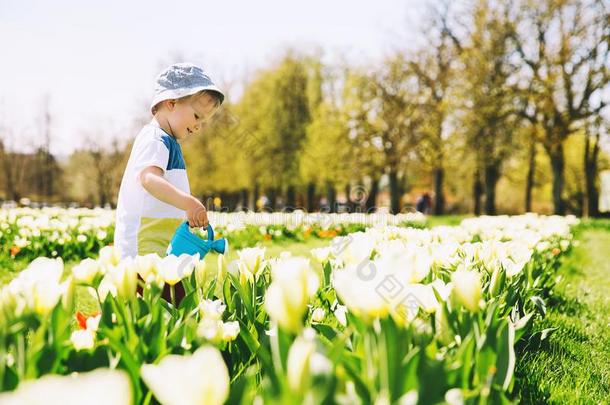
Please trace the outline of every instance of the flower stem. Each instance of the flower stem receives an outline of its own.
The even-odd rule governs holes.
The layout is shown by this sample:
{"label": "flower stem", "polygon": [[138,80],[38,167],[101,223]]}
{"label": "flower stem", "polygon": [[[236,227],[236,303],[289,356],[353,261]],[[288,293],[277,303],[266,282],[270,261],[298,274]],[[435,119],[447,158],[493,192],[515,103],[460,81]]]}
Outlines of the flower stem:
{"label": "flower stem", "polygon": [[170,296],[171,302],[174,307],[176,306],[175,293],[175,287],[176,286],[172,285],[170,287]]}

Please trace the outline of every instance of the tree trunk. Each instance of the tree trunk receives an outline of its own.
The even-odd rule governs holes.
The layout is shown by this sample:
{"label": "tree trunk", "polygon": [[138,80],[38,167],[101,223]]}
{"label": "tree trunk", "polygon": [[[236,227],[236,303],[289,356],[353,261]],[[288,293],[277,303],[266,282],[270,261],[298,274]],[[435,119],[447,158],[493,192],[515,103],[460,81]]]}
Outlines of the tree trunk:
{"label": "tree trunk", "polygon": [[395,169],[391,169],[389,175],[390,197],[390,209],[391,213],[396,214],[400,212],[400,199],[401,195],[400,191],[400,187],[398,179],[398,174]]}
{"label": "tree trunk", "polygon": [[596,185],[596,181],[598,173],[599,140],[599,133],[597,133],[595,137],[592,146],[590,137],[587,133],[585,137],[584,170],[585,174],[585,187],[583,207],[583,217],[594,217],[599,215],[598,198],[599,200],[599,192]]}
{"label": "tree trunk", "polygon": [[495,199],[496,195],[496,187],[499,177],[499,168],[497,164],[494,164],[485,166],[485,211],[486,215],[496,215],[497,212],[496,207]]}
{"label": "tree trunk", "polygon": [[535,168],[536,160],[536,144],[535,140],[532,140],[529,151],[528,165],[528,169],[526,181],[525,200],[525,212],[532,212],[532,195],[535,179],[535,174],[536,166]]}
{"label": "tree trunk", "polygon": [[354,206],[353,202],[351,198],[351,186],[348,182],[345,186],[344,191],[346,198],[346,200],[347,212],[351,213],[354,212]]}
{"label": "tree trunk", "polygon": [[371,188],[365,202],[365,208],[367,213],[371,213],[376,211],[376,202],[379,189],[379,179],[374,177],[371,180]]}
{"label": "tree trunk", "polygon": [[308,212],[313,212],[316,210],[315,203],[315,183],[311,182],[307,185],[306,207]]}
{"label": "tree trunk", "polygon": [[336,191],[334,185],[329,180],[327,183],[327,194],[328,212],[333,213],[337,212],[336,207]]}
{"label": "tree trunk", "polygon": [[240,190],[240,197],[239,206],[238,208],[242,211],[243,211],[247,210],[249,198],[249,192],[247,188],[244,188]]}
{"label": "tree trunk", "polygon": [[445,199],[443,190],[444,174],[444,168],[440,167],[434,168],[434,190],[435,194],[434,209],[433,211],[434,215],[443,215],[445,210]]}
{"label": "tree trunk", "polygon": [[284,209],[285,212],[293,212],[295,208],[296,204],[296,194],[295,187],[291,185],[287,187],[286,200],[285,206]]}
{"label": "tree trunk", "polygon": [[3,157],[3,164],[5,183],[5,191],[7,199],[10,199],[14,201],[18,202],[20,195],[17,189],[16,184],[13,173],[14,168],[9,158],[9,151]]}
{"label": "tree trunk", "polygon": [[558,143],[551,146],[547,151],[549,155],[551,165],[553,181],[552,190],[553,201],[555,214],[560,215],[565,215],[565,203],[563,199],[563,191],[565,183],[565,160],[563,148],[563,143]]}
{"label": "tree trunk", "polygon": [[474,171],[473,191],[474,213],[475,217],[481,215],[481,202],[483,190],[483,186],[480,177],[480,172],[478,168]]}
{"label": "tree trunk", "polygon": [[276,209],[277,203],[277,192],[275,188],[271,187],[268,192],[269,196],[268,195],[269,203],[269,208],[273,213]]}
{"label": "tree trunk", "polygon": [[252,201],[249,208],[254,211],[258,211],[258,208],[257,203],[259,199],[260,195],[260,187],[258,183],[255,183],[252,195]]}

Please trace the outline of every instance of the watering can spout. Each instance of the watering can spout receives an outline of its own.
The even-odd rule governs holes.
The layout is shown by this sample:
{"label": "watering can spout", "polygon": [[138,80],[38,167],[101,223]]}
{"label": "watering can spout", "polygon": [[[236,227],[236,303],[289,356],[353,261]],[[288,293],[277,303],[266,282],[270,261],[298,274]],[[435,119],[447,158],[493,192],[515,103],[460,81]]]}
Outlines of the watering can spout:
{"label": "watering can spout", "polygon": [[214,241],[214,232],[212,226],[208,224],[207,231],[207,241],[190,232],[188,222],[185,221],[178,227],[167,248],[167,255],[173,255],[177,256],[184,254],[194,255],[198,253],[201,259],[210,251],[213,251],[220,254],[228,254],[228,242],[226,238],[221,238]]}

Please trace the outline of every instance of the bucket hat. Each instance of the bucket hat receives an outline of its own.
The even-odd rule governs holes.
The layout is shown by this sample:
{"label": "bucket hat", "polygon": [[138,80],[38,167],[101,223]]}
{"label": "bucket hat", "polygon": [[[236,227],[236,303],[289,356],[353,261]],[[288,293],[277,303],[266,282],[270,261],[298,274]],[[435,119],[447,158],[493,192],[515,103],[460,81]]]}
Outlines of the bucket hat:
{"label": "bucket hat", "polygon": [[199,66],[189,63],[177,63],[168,67],[157,76],[155,83],[155,90],[153,99],[150,106],[151,112],[157,104],[165,100],[172,99],[177,99],[198,93],[204,90],[213,91],[219,95],[221,105],[224,100],[224,94],[212,81],[207,73]]}

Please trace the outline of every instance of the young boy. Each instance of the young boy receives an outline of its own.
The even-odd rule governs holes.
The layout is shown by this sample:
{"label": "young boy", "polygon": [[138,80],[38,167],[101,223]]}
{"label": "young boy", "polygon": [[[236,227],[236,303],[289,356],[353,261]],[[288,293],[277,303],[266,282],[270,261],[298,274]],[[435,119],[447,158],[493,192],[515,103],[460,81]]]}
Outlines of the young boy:
{"label": "young boy", "polygon": [[203,124],[215,114],[224,99],[224,95],[200,67],[186,63],[178,63],[167,68],[156,79],[155,95],[151,105],[152,119],[137,135],[122,179],[117,203],[114,243],[125,257],[155,253],[164,257],[170,240],[179,224],[187,218],[191,227],[205,227],[208,223],[206,208],[200,201],[191,195],[183,156],[179,141],[199,132]]}

